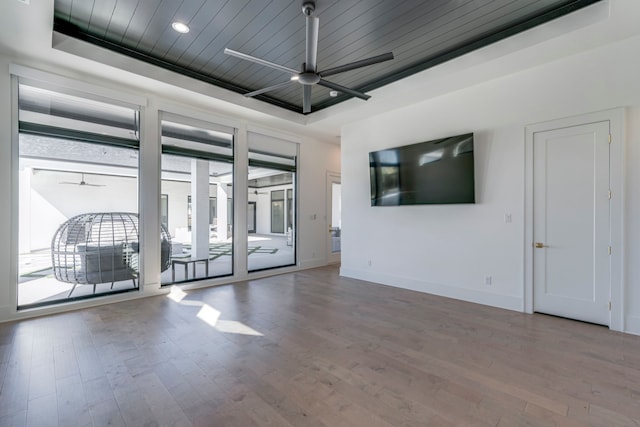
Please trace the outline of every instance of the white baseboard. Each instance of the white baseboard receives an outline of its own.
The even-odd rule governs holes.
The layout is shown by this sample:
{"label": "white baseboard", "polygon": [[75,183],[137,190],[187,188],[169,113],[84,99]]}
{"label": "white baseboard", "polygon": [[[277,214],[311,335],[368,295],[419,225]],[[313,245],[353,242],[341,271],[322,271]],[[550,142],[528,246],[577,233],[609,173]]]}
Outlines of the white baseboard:
{"label": "white baseboard", "polygon": [[98,295],[93,298],[77,301],[61,301],[60,303],[41,307],[27,309],[17,310],[8,306],[0,307],[0,322],[4,322],[31,318],[88,308],[147,297],[169,294],[170,289],[166,288],[149,288],[142,292],[128,292],[116,294],[112,294]]}
{"label": "white baseboard", "polygon": [[300,262],[300,269],[307,269],[328,266],[326,258],[314,258],[316,259],[311,259],[305,260]]}
{"label": "white baseboard", "polygon": [[15,312],[16,310],[10,306],[0,306],[0,322],[4,322],[12,320],[15,318]]}
{"label": "white baseboard", "polygon": [[640,316],[637,316],[629,315],[625,317],[624,332],[631,334],[638,335],[640,335]]}
{"label": "white baseboard", "polygon": [[522,312],[523,302],[521,297],[510,296],[450,286],[434,283],[425,282],[407,278],[382,274],[375,272],[354,269],[340,268],[340,275],[343,276],[372,282],[385,285],[461,300],[515,311]]}

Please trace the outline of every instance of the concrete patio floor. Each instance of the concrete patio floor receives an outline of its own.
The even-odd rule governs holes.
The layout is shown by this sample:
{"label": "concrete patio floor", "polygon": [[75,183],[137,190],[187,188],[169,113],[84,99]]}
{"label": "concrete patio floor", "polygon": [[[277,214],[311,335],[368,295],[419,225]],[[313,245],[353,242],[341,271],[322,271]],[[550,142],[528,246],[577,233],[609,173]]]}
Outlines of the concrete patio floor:
{"label": "concrete patio floor", "polygon": [[[50,250],[41,250],[19,255],[19,272],[18,307],[50,302],[65,302],[74,284],[57,281],[53,275]],[[248,270],[252,271],[281,266],[294,264],[294,247],[287,245],[286,236],[252,235],[248,239]],[[232,245],[228,242],[212,242],[212,258],[208,262],[208,278],[223,276],[232,274],[232,255],[224,248],[219,245]],[[97,284],[96,289],[96,295],[113,292],[132,291],[136,290],[131,279],[114,283],[111,289],[111,283]],[[188,277],[185,278],[185,269],[183,265],[175,264],[175,283],[194,280],[192,272],[192,265],[188,265]],[[78,285],[72,293],[71,298],[90,296],[93,292],[93,285]],[[172,283],[172,266],[161,273],[161,284],[167,285]],[[205,279],[205,263],[196,263],[195,280]],[[183,259],[189,256],[188,249],[184,248],[182,254],[173,254],[176,259]]]}

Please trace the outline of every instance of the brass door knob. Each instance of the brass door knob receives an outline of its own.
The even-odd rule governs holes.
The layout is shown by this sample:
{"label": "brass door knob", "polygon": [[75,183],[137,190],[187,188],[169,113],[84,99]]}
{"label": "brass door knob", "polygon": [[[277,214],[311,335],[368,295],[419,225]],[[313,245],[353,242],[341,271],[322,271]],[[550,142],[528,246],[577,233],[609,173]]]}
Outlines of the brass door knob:
{"label": "brass door knob", "polygon": [[544,244],[540,242],[537,242],[534,244],[535,248],[544,248],[545,246]]}

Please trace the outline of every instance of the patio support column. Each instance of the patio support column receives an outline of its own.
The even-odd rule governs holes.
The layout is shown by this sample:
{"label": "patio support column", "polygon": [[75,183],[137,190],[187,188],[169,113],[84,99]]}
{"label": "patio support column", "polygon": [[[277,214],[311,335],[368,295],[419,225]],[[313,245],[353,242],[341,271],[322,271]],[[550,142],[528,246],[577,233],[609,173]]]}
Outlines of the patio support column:
{"label": "patio support column", "polygon": [[223,182],[219,182],[216,187],[217,187],[217,205],[216,209],[217,217],[217,236],[218,240],[222,241],[227,240],[228,236],[228,229],[227,225],[228,221],[228,188],[227,184]]}
{"label": "patio support column", "polygon": [[191,257],[195,259],[209,259],[209,236],[210,232],[209,227],[209,165],[208,161],[200,159],[191,159],[191,240],[192,248]]}

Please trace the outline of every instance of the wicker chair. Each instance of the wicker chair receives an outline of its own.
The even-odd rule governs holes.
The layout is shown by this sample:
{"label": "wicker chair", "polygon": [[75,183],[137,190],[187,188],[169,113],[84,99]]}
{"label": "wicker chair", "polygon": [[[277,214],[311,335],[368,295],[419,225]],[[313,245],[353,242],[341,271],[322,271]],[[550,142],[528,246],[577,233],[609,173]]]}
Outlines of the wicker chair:
{"label": "wicker chair", "polygon": [[[111,283],[112,290],[115,282],[132,280],[133,286],[137,288],[136,280],[139,273],[139,238],[138,215],[134,213],[109,212],[107,213],[90,213],[74,216],[61,225],[53,236],[51,247],[52,265],[55,278],[60,281],[74,284],[68,296],[70,297],[77,285],[92,284],[94,294],[98,283]],[[161,271],[169,269],[171,254],[171,238],[166,228],[162,224],[160,233],[161,241]]]}

